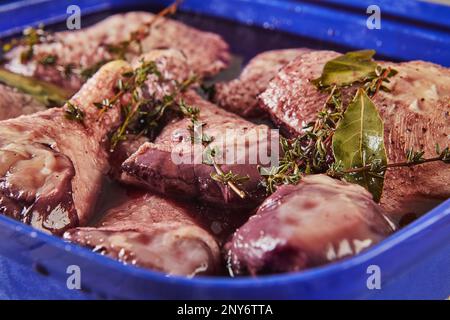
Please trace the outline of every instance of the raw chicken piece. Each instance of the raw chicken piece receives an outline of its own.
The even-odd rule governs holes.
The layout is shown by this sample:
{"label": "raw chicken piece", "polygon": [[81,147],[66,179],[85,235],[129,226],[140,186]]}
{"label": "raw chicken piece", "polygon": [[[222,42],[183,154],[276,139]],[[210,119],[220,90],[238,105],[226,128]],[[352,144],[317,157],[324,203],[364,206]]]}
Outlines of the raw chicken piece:
{"label": "raw chicken piece", "polygon": [[119,142],[118,144],[112,153],[110,153],[110,159],[111,169],[110,176],[114,179],[125,185],[138,186],[144,185],[137,179],[122,171],[122,163],[138,150],[140,146],[149,141],[149,139],[145,136],[140,136],[128,135],[127,140]]}
{"label": "raw chicken piece", "polygon": [[235,275],[246,274],[254,275],[271,273],[292,272],[321,265],[357,254],[361,251],[377,243],[393,232],[393,226],[383,215],[383,210],[371,199],[371,195],[363,188],[357,185],[345,183],[328,177],[324,175],[313,175],[304,177],[298,185],[283,185],[260,206],[256,214],[249,219],[242,227],[238,229],[226,247],[230,273]]}
{"label": "raw chicken piece", "polygon": [[69,240],[91,248],[96,252],[115,258],[125,263],[161,271],[171,275],[177,275],[192,276],[200,274],[216,274],[220,268],[220,255],[219,248],[214,238],[194,221],[192,217],[195,213],[195,206],[177,203],[151,194],[145,194],[126,201],[117,207],[109,210],[97,227],[78,228],[67,231],[63,237]]}
{"label": "raw chicken piece", "polygon": [[[163,50],[154,50],[136,59],[133,63],[133,67],[137,68],[141,64],[141,60],[150,61],[155,61],[158,71],[162,73],[163,79],[159,79],[156,75],[149,75],[149,78],[141,89],[142,96],[153,101],[160,101],[164,100],[164,96],[172,95],[178,84],[182,83],[193,76],[192,72],[187,63],[187,59],[180,51],[173,49],[167,49]],[[122,163],[134,153],[138,150],[141,145],[152,140],[150,136],[129,134],[128,133],[126,141],[120,141],[113,151],[110,155],[110,160],[112,167],[111,175],[115,179],[126,185],[142,186],[142,182],[124,172],[121,167]],[[174,116],[168,110],[168,114],[159,120],[159,130]]]}
{"label": "raw chicken piece", "polygon": [[0,212],[44,231],[59,234],[68,228],[86,224],[95,205],[96,199],[102,183],[103,175],[108,171],[107,152],[104,147],[105,138],[109,131],[119,123],[120,111],[118,107],[110,109],[99,121],[98,112],[93,103],[111,96],[115,86],[122,73],[130,68],[126,62],[117,61],[105,65],[69,102],[84,113],[84,120],[83,124],[73,120],[66,119],[65,114],[69,107],[68,103],[62,108],[55,108],[45,111],[0,122]]}
{"label": "raw chicken piece", "polygon": [[31,114],[40,111],[46,110],[45,106],[37,101],[32,97],[26,94],[24,94],[12,88],[2,84],[0,84],[0,120],[4,120],[17,117],[21,115]]}
{"label": "raw chicken piece", "polygon": [[[425,157],[434,157],[436,142],[444,149],[450,141],[450,69],[422,61],[413,61],[401,63],[379,62],[384,67],[390,66],[399,72],[390,79],[391,83],[387,85],[391,90],[390,92],[380,91],[374,98],[374,103],[378,108],[384,121],[385,132],[384,136],[389,162],[404,162],[406,149],[425,150]],[[261,105],[270,115],[273,121],[290,136],[295,136],[303,132],[304,124],[315,120],[318,112],[322,109],[328,94],[319,92],[310,81],[319,77],[326,62],[337,57],[340,53],[329,51],[316,51],[301,55],[281,69],[279,73],[270,83],[266,91],[261,94]],[[396,221],[406,214],[422,214],[450,196],[450,171],[447,164],[439,163],[431,163],[409,168],[389,169],[386,175],[384,191],[381,201],[382,206]],[[343,98],[347,101],[353,97],[353,90],[348,90]]]}
{"label": "raw chicken piece", "polygon": [[[21,74],[31,76],[57,84],[75,92],[80,88],[85,79],[76,73],[67,76],[52,65],[45,65],[38,62],[49,55],[57,57],[56,64],[64,66],[72,65],[85,71],[104,61],[112,60],[113,56],[108,48],[112,45],[116,46],[130,38],[131,34],[145,24],[154,19],[155,15],[145,12],[131,12],[111,16],[93,26],[77,31],[70,31],[58,32],[54,34],[54,42],[38,44],[33,47],[33,59],[25,64],[21,63],[21,52],[28,49],[23,47],[16,47],[5,56],[9,60],[5,66],[10,71]],[[165,48],[172,48],[180,50],[186,55],[190,66],[199,77],[212,75],[226,67],[230,59],[228,46],[221,37],[215,34],[201,31],[171,19],[160,18],[152,25],[151,34],[142,41],[142,50],[144,54],[154,49]],[[131,46],[130,51],[126,56],[127,60],[132,61],[141,54],[136,46]]]}
{"label": "raw chicken piece", "polygon": [[[213,137],[214,140],[204,147],[199,143],[194,146],[192,142],[192,132],[188,129],[192,124],[190,118],[175,119],[165,127],[153,143],[146,143],[122,165],[125,172],[145,183],[151,191],[178,198],[198,199],[210,204],[235,208],[255,208],[265,197],[265,189],[259,185],[261,178],[257,168],[258,164],[268,166],[274,151],[271,147],[278,151],[278,134],[271,132],[266,125],[255,125],[204,100],[194,92],[190,91],[183,94],[181,98],[190,106],[198,108],[200,112],[198,123],[203,122],[203,137]],[[225,184],[214,180],[211,176],[216,171],[212,165],[205,164],[207,149],[212,150],[217,149],[222,156],[216,157],[217,161],[224,173],[232,172],[241,176],[248,176],[248,180],[242,182],[241,187],[246,193],[246,198],[242,199]]]}
{"label": "raw chicken piece", "polygon": [[292,49],[274,50],[261,53],[251,59],[242,71],[238,79],[222,83],[217,83],[215,86],[214,102],[218,105],[229,111],[236,113],[244,117],[254,117],[260,115],[261,111],[258,107],[258,95],[266,89],[269,82],[277,73],[279,69],[299,55],[311,51],[303,47],[298,49]]}
{"label": "raw chicken piece", "polygon": [[[63,108],[56,108],[34,114],[0,122],[0,212],[48,232],[60,234],[68,228],[86,224],[92,214],[104,177],[110,169],[108,136],[122,121],[121,105],[125,105],[130,97],[124,95],[122,103],[117,103],[101,115],[93,103],[115,96],[118,80],[123,78],[123,72],[131,70],[131,66],[123,61],[115,61],[103,66]],[[181,64],[171,65],[174,61],[183,56],[172,50],[159,50],[146,55],[142,58],[147,61],[153,60],[165,77],[163,82],[154,74],[149,75],[142,89],[148,94],[157,97],[174,87],[175,82],[187,75]],[[82,123],[65,118],[72,107],[85,113]]]}

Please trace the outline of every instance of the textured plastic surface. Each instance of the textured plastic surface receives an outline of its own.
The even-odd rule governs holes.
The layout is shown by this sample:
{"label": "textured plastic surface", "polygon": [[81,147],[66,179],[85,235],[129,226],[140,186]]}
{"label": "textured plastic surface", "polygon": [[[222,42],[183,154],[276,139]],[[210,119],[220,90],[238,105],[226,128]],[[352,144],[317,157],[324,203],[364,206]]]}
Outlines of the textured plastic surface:
{"label": "textured plastic surface", "polygon": [[[162,274],[125,265],[40,232],[0,215],[0,298],[151,298],[155,299],[174,298],[191,298],[210,299],[233,298],[241,299],[262,298],[294,299],[301,298],[315,299],[330,298],[415,298],[442,299],[450,296],[450,201],[448,200],[432,211],[363,254],[341,262],[300,273],[269,276],[255,279],[205,278],[188,279],[176,277],[168,277]],[[229,19],[241,23],[265,27],[355,48],[375,48],[382,55],[397,59],[422,59],[450,66],[450,8],[437,5],[413,1],[379,1],[276,1],[214,0],[210,1],[186,0],[181,10]],[[0,6],[0,36],[12,35],[26,26],[43,22],[47,24],[65,19],[67,5],[78,4],[84,14],[113,9],[125,9],[129,6],[149,2],[141,1],[20,1]],[[382,30],[368,30],[365,26],[367,16],[364,9],[370,4],[378,4],[382,10]],[[81,268],[82,290],[69,290],[66,285],[68,276],[67,267],[75,264]],[[381,290],[369,290],[366,283],[369,275],[366,269],[371,265],[378,265],[381,271]],[[151,1],[152,4],[166,5],[171,1]]]}

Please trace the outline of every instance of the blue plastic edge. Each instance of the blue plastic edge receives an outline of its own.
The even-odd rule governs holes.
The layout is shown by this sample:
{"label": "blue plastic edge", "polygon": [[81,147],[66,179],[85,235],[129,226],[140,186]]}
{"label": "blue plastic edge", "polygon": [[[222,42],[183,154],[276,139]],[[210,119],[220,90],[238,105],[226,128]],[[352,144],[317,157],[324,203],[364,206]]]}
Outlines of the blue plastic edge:
{"label": "blue plastic edge", "polygon": [[[399,273],[411,268],[414,264],[439,250],[443,250],[444,255],[450,258],[450,236],[448,232],[450,225],[450,199],[411,224],[360,255],[351,258],[340,262],[298,273],[266,276],[255,278],[238,278],[234,279],[219,277],[201,277],[190,279],[176,276],[168,277],[161,273],[130,266],[125,266],[119,262],[94,253],[86,249],[41,232],[7,217],[0,216],[0,240],[7,234],[20,235],[20,243],[30,245],[32,251],[38,248],[51,249],[51,256],[58,256],[59,261],[64,253],[72,255],[69,260],[75,258],[87,261],[95,267],[125,275],[130,279],[135,278],[145,280],[155,285],[167,285],[194,289],[199,291],[206,290],[213,292],[212,297],[220,298],[227,297],[226,290],[243,289],[248,290],[248,295],[258,297],[260,293],[267,298],[267,293],[255,291],[259,288],[275,286],[280,287],[286,286],[315,284],[326,279],[343,279],[347,282],[353,278],[357,285],[359,277],[366,278],[365,271],[368,265],[376,264],[382,266],[384,270],[384,283],[395,282],[395,278]],[[313,295],[305,298],[346,298],[382,297],[390,292],[360,292],[362,288],[360,284],[352,292],[352,283],[345,283],[348,292],[326,293],[317,297]],[[450,284],[450,278],[444,279],[443,289],[433,292],[423,292],[418,296],[422,298],[436,297],[445,298]],[[47,267],[53,271],[57,266],[53,262]],[[39,260],[43,254],[39,254],[34,259]],[[277,298],[277,293],[272,291],[271,295]],[[30,259],[30,253],[26,254],[26,260]],[[179,293],[184,298],[189,298],[185,294]],[[127,296],[126,292],[118,296]],[[59,272],[58,277],[65,276]],[[46,256],[41,263],[45,264]],[[233,293],[239,298],[238,292]],[[103,286],[101,280],[98,285]]]}
{"label": "blue plastic edge", "polygon": [[[450,32],[449,28],[450,6],[418,1],[397,0],[394,5],[392,1],[376,0],[357,2],[359,1],[328,0],[324,1],[230,0],[187,0],[181,5],[181,10],[229,19],[241,23],[279,30],[307,37],[356,48],[372,48],[384,56],[402,60],[420,59],[450,66]],[[76,4],[80,6],[83,15],[110,9],[120,9],[135,5],[143,5],[147,3],[154,5],[169,5],[171,0],[155,0],[150,2],[134,0],[127,1],[119,0],[102,0],[94,2],[83,0],[79,1],[67,0],[56,1],[46,0],[26,0],[7,5],[0,6],[0,38],[20,32],[26,25],[49,24],[62,21],[66,18],[66,9],[68,5]],[[366,6],[369,2],[373,5],[379,5],[382,11],[381,30],[369,30],[366,26],[367,15]],[[41,13],[45,11],[45,18]]]}
{"label": "blue plastic edge", "polygon": [[368,7],[372,5],[376,5],[380,8],[382,16],[385,14],[397,17],[401,17],[412,22],[423,23],[427,23],[436,27],[450,27],[450,21],[447,10],[441,5],[434,3],[422,1],[403,1],[381,0],[376,1],[372,0],[322,0],[320,2],[334,5],[338,7],[346,7],[361,10],[367,10]]}
{"label": "blue plastic edge", "polygon": [[[203,278],[189,279],[178,277],[167,277],[159,273],[130,266],[125,266],[118,262],[96,254],[90,251],[72,244],[66,243],[59,239],[42,233],[6,217],[0,216],[0,239],[7,239],[6,233],[13,234],[19,233],[37,246],[44,245],[89,261],[108,270],[112,270],[157,284],[175,285],[187,288],[196,288],[200,290],[218,290],[217,298],[228,296],[220,290],[236,289],[255,290],[249,295],[258,297],[258,289],[266,286],[289,287],[289,284],[313,285],[314,281],[330,278],[341,279],[339,275],[348,276],[357,268],[360,272],[369,263],[389,262],[386,284],[394,282],[393,278],[399,270],[405,271],[417,259],[423,260],[438,250],[445,257],[450,257],[450,235],[448,231],[450,226],[450,200],[448,200],[407,227],[399,231],[381,243],[362,254],[341,262],[295,274],[276,275],[254,279]],[[298,12],[307,12],[309,20],[319,8],[313,4],[289,1],[256,1],[252,3],[242,0],[220,1],[222,10],[214,9],[213,4],[206,6],[204,2],[195,0],[185,2],[182,9],[228,18],[241,22],[293,32],[290,28],[289,19],[280,22],[272,19],[292,10],[294,5],[302,5]],[[5,21],[6,8],[13,10],[9,14],[24,10],[30,12],[28,5],[38,5],[41,11],[36,17],[45,11],[50,1],[24,1],[9,8],[0,6],[0,21]],[[88,6],[82,11],[91,13],[113,8],[118,8],[133,4],[139,4],[143,1],[99,1],[94,5]],[[448,33],[438,33],[438,39],[432,37],[425,31],[413,34],[429,38],[430,43],[437,41],[437,47],[443,44],[448,45]],[[360,287],[354,288],[347,293],[347,297],[385,297],[374,292],[361,294]],[[67,15],[63,13],[46,19],[36,18],[31,24],[42,22],[49,23],[60,21]],[[1,36],[23,29],[23,25],[8,29],[0,22]],[[56,5],[52,4],[50,13],[57,12],[69,2],[61,1]],[[444,297],[445,292],[426,292],[432,297]],[[442,288],[450,288],[449,278],[444,276]],[[257,9],[263,7],[272,14],[257,13]],[[441,56],[436,60],[441,60],[448,66],[448,57]],[[235,8],[238,4],[243,6],[243,12],[239,13]],[[424,4],[425,9],[436,8],[433,4]],[[171,1],[154,1],[153,3],[167,4]],[[321,38],[320,34],[314,33],[313,37]],[[401,253],[402,259],[394,259]],[[333,297],[332,293],[322,297]],[[379,52],[387,55],[388,50]],[[420,36],[417,44],[424,39]],[[210,2],[219,5],[216,0]],[[246,15],[246,9],[252,14]],[[321,15],[315,15],[316,20]],[[299,35],[302,31],[297,30]]]}

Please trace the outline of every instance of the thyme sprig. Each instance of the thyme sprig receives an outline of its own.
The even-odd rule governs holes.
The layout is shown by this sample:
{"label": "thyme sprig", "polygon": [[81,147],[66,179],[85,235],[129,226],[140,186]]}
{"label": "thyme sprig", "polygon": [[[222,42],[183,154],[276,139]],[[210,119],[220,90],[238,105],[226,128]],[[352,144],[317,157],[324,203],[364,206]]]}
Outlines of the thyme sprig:
{"label": "thyme sprig", "polygon": [[179,106],[180,110],[185,117],[189,117],[193,123],[198,121],[198,117],[200,113],[200,109],[199,108],[187,105],[183,99],[180,99]]}
{"label": "thyme sprig", "polygon": [[[145,82],[151,74],[155,75],[159,82],[163,80],[162,75],[158,69],[155,61],[147,61],[141,60],[141,65],[135,69],[122,74],[123,78],[119,79],[116,87],[117,93],[110,99],[104,99],[103,101],[94,103],[95,106],[100,109],[100,116],[109,109],[113,107],[125,94],[131,93],[131,102],[122,108],[123,121],[116,131],[112,134],[111,141],[111,150],[114,150],[118,143],[127,139],[127,135],[131,130],[131,126],[137,122],[144,122],[142,116],[152,114],[151,120],[146,118],[145,124],[148,127],[141,130],[140,134],[146,134],[150,127],[156,127],[155,123],[160,119],[165,110],[173,101],[173,96],[164,96],[162,103],[158,106],[153,104],[153,100],[146,99],[141,96],[141,89]],[[153,109],[149,111],[143,111],[144,108]]]}
{"label": "thyme sprig", "polygon": [[94,102],[94,106],[100,109],[100,117],[109,109],[113,108],[116,103],[127,93],[131,92],[131,94],[134,104],[140,103],[139,96],[140,95],[139,90],[147,79],[148,75],[153,74],[158,75],[156,76],[161,77],[161,75],[157,68],[155,61],[147,61],[141,60],[141,65],[132,71],[128,71],[122,74],[122,77],[126,79],[125,82],[123,79],[119,79],[117,83],[116,89],[117,93],[113,97],[104,99],[100,102]]}
{"label": "thyme sprig", "polygon": [[[139,29],[130,33],[128,39],[115,44],[103,44],[110,55],[108,58],[104,58],[90,66],[83,68],[72,63],[66,64],[59,64],[57,55],[49,54],[39,58],[38,63],[47,66],[52,66],[62,74],[64,78],[68,78],[73,75],[77,75],[86,80],[98,71],[104,64],[117,59],[125,59],[127,53],[132,52],[132,48],[138,48],[137,54],[142,54],[142,41],[150,35],[154,24],[162,18],[166,16],[175,14],[179,5],[184,0],[176,0],[176,1],[158,13],[149,21],[141,25]],[[3,45],[3,52],[8,52],[13,48],[20,45],[24,45],[25,49],[21,53],[20,59],[22,64],[29,62],[34,57],[34,45],[42,43],[48,43],[55,40],[53,34],[44,30],[42,25],[37,28],[28,28],[23,31],[23,38],[15,39]]]}
{"label": "thyme sprig", "polygon": [[[398,72],[390,67],[384,68],[370,60],[375,52],[369,51],[362,51],[347,54],[336,59],[328,65],[328,74],[324,74],[319,78],[311,81],[320,91],[328,94],[323,107],[317,114],[316,119],[303,127],[303,134],[293,139],[280,138],[280,145],[282,153],[278,166],[269,168],[260,168],[260,174],[265,178],[261,181],[268,193],[274,192],[277,186],[283,184],[296,184],[304,174],[336,172],[340,164],[335,162],[332,147],[332,139],[339,122],[343,117],[346,107],[343,102],[344,90],[354,86],[363,88],[372,98],[381,90],[386,91],[390,90],[384,85]],[[353,69],[361,75],[357,78],[347,69]],[[343,60],[338,63],[338,59]],[[347,65],[344,69],[343,64]]]}
{"label": "thyme sprig", "polygon": [[[224,172],[219,164],[215,161],[215,157],[218,153],[217,147],[213,148],[208,147],[206,150],[206,158],[203,163],[214,167],[215,172],[212,172],[210,175],[213,180],[229,186],[237,195],[243,199],[246,195],[245,191],[241,190],[239,186],[245,181],[249,180],[249,176],[242,176],[235,174],[230,170],[229,172]],[[191,124],[187,127],[191,135],[191,143],[194,144],[200,143],[205,147],[209,145],[215,138],[204,133],[203,132],[203,127],[206,123],[199,121],[200,109],[186,104],[184,100],[180,100],[179,105],[179,109],[184,116],[190,118]],[[200,133],[196,130],[199,126],[202,129]]]}
{"label": "thyme sprig", "polygon": [[44,43],[52,41],[53,37],[49,32],[45,31],[43,25],[40,25],[36,28],[30,27],[23,30],[23,34],[22,38],[17,39],[13,39],[9,42],[3,45],[2,48],[3,52],[7,52],[20,45],[25,46],[24,50],[20,54],[20,61],[24,64],[31,60],[34,54],[34,46],[37,44]]}
{"label": "thyme sprig", "polygon": [[216,153],[217,155],[217,150],[215,148],[207,150],[208,162],[214,167],[215,173],[214,172],[210,174],[211,178],[216,181],[228,186],[232,190],[242,199],[245,199],[246,195],[246,192],[240,189],[239,185],[248,180],[249,180],[249,176],[242,176],[235,174],[230,170],[229,172],[225,173],[222,169],[220,165],[216,163],[215,158]]}
{"label": "thyme sprig", "polygon": [[104,64],[115,59],[121,59],[126,60],[127,53],[132,52],[132,48],[138,48],[137,54],[142,54],[143,52],[142,41],[150,35],[152,30],[152,26],[158,21],[162,18],[166,16],[175,14],[179,6],[183,0],[175,0],[175,2],[165,8],[155,15],[153,19],[143,24],[138,30],[131,32],[129,38],[116,44],[106,44],[106,50],[113,56],[109,59],[105,59],[88,68],[81,70],[81,74],[84,78],[88,78],[100,68]]}
{"label": "thyme sprig", "polygon": [[124,94],[131,94],[131,102],[122,107],[122,116],[124,120],[121,124],[111,136],[111,150],[114,150],[118,143],[127,139],[129,134],[146,135],[152,138],[162,119],[168,110],[179,111],[177,98],[180,93],[185,91],[192,85],[198,81],[196,76],[190,77],[180,83],[176,83],[173,91],[164,95],[161,100],[156,100],[155,98],[147,99],[141,95],[141,89],[145,82],[151,74],[157,77],[158,82],[165,81],[155,62],[153,61],[147,62],[142,60],[140,66],[134,70],[127,72],[122,75],[125,79],[119,79],[116,88],[117,92],[111,99],[107,99],[94,104],[99,108],[101,113],[103,113],[116,104]]}
{"label": "thyme sprig", "polygon": [[206,146],[213,141],[214,141],[214,137],[210,136],[205,133],[203,133],[203,129],[199,130],[202,132],[198,133],[198,128],[202,128],[207,125],[205,124],[207,123],[197,121],[191,119],[192,124],[188,126],[188,129],[190,133],[192,143],[200,143],[205,146]]}
{"label": "thyme sprig", "polygon": [[365,166],[356,168],[348,169],[343,170],[341,164],[337,162],[333,164],[328,171],[327,174],[333,177],[342,177],[346,174],[353,173],[367,172],[374,175],[383,175],[385,171],[392,168],[407,167],[411,167],[419,165],[426,163],[435,162],[443,162],[447,164],[450,163],[450,148],[448,147],[441,150],[439,145],[437,143],[436,148],[436,157],[429,158],[425,158],[422,156],[426,153],[422,150],[416,151],[413,149],[408,149],[405,153],[405,161],[396,163],[389,163],[386,165],[381,165],[379,159],[373,159],[370,164]]}
{"label": "thyme sprig", "polygon": [[211,173],[211,178],[216,181],[228,186],[239,196],[243,199],[246,197],[246,193],[238,187],[243,183],[251,178],[247,175],[243,176],[236,174],[234,174],[231,170],[226,173],[222,170],[220,166],[213,161],[213,165],[216,172]]}
{"label": "thyme sprig", "polygon": [[211,178],[216,181],[220,182],[224,184],[228,184],[228,182],[232,182],[236,184],[241,184],[241,183],[249,180],[250,179],[249,175],[242,176],[237,174],[234,174],[231,170],[225,174],[222,170],[222,174],[215,173],[211,173]]}
{"label": "thyme sprig", "polygon": [[331,151],[331,139],[338,122],[342,117],[344,110],[342,101],[340,88],[335,85],[325,89],[329,93],[322,110],[317,113],[316,120],[307,124],[304,128],[304,133],[298,137],[293,139],[288,139],[280,137],[281,156],[277,167],[265,168],[259,168],[261,175],[266,178],[262,180],[262,184],[268,193],[273,193],[278,185],[285,184],[295,184],[299,182],[303,174],[320,173],[326,172],[329,167],[333,162],[333,157]]}
{"label": "thyme sprig", "polygon": [[[207,124],[198,120],[198,118],[200,113],[200,109],[192,106],[187,105],[183,99],[180,99],[179,104],[179,108],[182,114],[186,117],[190,118],[191,123],[188,127],[189,133],[190,131],[191,139],[192,143],[200,143],[205,146],[212,142],[214,139],[214,137],[210,136],[203,132],[203,128]],[[200,133],[198,132],[200,127]]]}
{"label": "thyme sprig", "polygon": [[369,96],[372,97],[376,95],[380,91],[390,92],[390,89],[384,85],[390,82],[389,78],[394,76],[399,72],[391,67],[384,68],[379,65],[378,64],[373,75],[368,76],[363,82],[363,87],[366,91]]}
{"label": "thyme sprig", "polygon": [[[216,146],[213,148],[209,147],[205,151],[206,156],[202,163],[209,165],[212,165],[215,171],[210,174],[210,175],[213,180],[226,185],[242,199],[246,198],[246,192],[240,188],[243,182],[249,180],[250,176],[241,176],[232,172],[233,171],[224,172],[219,164],[216,162],[215,157],[219,152]],[[202,144],[205,146],[209,144],[209,143],[213,141],[214,137],[211,137],[211,141]],[[192,143],[196,143],[194,139]]]}
{"label": "thyme sprig", "polygon": [[269,169],[262,167],[258,167],[260,174],[266,178],[262,180],[261,183],[266,189],[267,193],[273,193],[278,185],[285,184],[294,184],[298,183],[305,172],[310,171],[306,163],[307,158],[302,148],[300,139],[289,140],[283,137],[280,137],[280,144],[283,156],[279,160],[279,165],[270,167]]}
{"label": "thyme sprig", "polygon": [[138,54],[143,54],[142,41],[150,35],[152,30],[152,26],[163,17],[168,15],[172,15],[176,13],[178,7],[183,0],[176,0],[176,1],[158,13],[154,18],[149,21],[145,23],[137,30],[132,32],[127,40],[122,41],[117,44],[108,44],[106,47],[108,52],[112,54],[117,58],[121,59],[125,59],[127,53],[129,53],[134,48],[138,47]]}

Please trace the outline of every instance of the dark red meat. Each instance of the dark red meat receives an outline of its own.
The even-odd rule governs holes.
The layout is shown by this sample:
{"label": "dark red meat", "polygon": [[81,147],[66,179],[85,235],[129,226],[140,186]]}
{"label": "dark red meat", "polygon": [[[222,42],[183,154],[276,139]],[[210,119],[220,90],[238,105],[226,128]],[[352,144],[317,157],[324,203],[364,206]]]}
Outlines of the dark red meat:
{"label": "dark red meat", "polygon": [[261,205],[256,214],[249,219],[242,227],[238,229],[227,246],[227,258],[230,272],[235,275],[246,274],[256,275],[270,273],[293,272],[324,264],[357,254],[372,245],[379,242],[393,232],[393,228],[383,215],[383,210],[371,199],[371,195],[359,185],[345,183],[328,177],[324,175],[313,175],[305,177],[298,185],[283,185]]}

